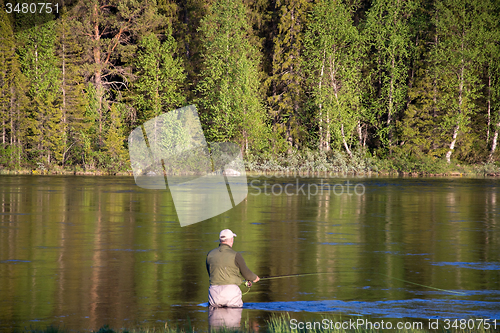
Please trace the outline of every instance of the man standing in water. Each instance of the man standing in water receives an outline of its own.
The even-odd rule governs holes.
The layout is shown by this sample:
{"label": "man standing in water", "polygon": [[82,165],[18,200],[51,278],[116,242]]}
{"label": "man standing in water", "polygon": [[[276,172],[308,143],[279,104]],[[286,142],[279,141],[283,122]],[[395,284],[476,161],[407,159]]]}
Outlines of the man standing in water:
{"label": "man standing in water", "polygon": [[242,294],[239,285],[245,280],[257,282],[261,279],[247,267],[241,254],[232,249],[235,235],[230,229],[225,229],[220,232],[219,239],[220,242],[219,247],[212,250],[207,254],[206,265],[210,280],[209,295],[209,302],[212,307],[243,307]]}

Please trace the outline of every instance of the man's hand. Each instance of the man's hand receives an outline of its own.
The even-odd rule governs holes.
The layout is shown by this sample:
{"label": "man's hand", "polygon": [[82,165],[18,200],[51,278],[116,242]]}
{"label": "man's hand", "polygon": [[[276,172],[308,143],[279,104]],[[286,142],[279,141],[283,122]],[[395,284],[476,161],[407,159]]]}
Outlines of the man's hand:
{"label": "man's hand", "polygon": [[259,281],[260,279],[257,275],[257,278],[253,281],[248,281],[250,280],[245,281],[245,286],[249,288],[252,286],[252,282],[254,283]]}

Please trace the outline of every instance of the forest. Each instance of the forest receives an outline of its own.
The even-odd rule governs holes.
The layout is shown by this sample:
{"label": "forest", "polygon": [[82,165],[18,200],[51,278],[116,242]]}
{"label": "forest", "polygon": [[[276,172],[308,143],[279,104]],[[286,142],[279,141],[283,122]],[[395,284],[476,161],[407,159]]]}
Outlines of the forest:
{"label": "forest", "polygon": [[500,97],[500,1],[490,0],[62,0],[48,2],[0,0],[0,120],[0,168],[7,170],[34,169],[131,170],[126,140],[133,129],[156,116],[183,106],[195,104],[208,142],[237,142],[246,160],[259,164],[278,157],[285,161],[293,157],[321,156],[332,161],[341,157],[348,161],[354,159],[424,161],[429,164],[499,165]]}

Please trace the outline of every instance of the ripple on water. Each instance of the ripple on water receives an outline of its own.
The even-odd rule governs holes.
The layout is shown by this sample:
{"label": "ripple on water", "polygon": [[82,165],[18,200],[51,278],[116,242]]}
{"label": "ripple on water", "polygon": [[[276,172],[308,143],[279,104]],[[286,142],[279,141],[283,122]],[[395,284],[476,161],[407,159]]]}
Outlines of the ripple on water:
{"label": "ripple on water", "polygon": [[244,308],[269,311],[306,312],[329,312],[342,313],[348,315],[368,315],[381,318],[416,318],[420,319],[453,318],[462,318],[477,317],[495,319],[500,319],[500,304],[496,301],[492,302],[482,301],[475,301],[459,299],[409,299],[407,300],[391,300],[367,302],[359,301],[348,301],[334,300],[312,301],[280,302],[258,303],[245,303]]}
{"label": "ripple on water", "polygon": [[500,263],[494,262],[435,262],[431,264],[437,266],[453,266],[461,268],[465,268],[479,270],[500,270]]}

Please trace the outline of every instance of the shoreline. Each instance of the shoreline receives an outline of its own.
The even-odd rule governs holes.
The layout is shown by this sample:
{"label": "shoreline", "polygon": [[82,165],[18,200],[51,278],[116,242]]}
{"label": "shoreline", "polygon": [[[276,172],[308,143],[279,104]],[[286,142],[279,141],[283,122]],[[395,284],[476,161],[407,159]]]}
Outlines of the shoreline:
{"label": "shoreline", "polygon": [[[340,152],[326,152],[307,150],[302,152],[273,155],[269,154],[257,155],[251,154],[245,155],[243,161],[246,174],[250,176],[263,176],[268,175],[286,177],[294,176],[313,177],[404,177],[412,178],[421,177],[500,177],[500,161],[474,163],[465,161],[453,160],[449,163],[441,158],[426,156],[416,156],[399,154],[391,156],[372,156],[369,152],[357,151],[350,156]],[[46,164],[42,163],[14,165],[10,164],[0,164],[0,175],[8,174],[13,175],[71,175],[94,176],[133,176],[132,167],[129,160],[124,160],[114,163],[102,164],[87,166],[82,164],[68,165]],[[179,175],[188,175],[179,165],[172,172]],[[145,167],[144,173],[153,171]]]}
{"label": "shoreline", "polygon": [[[434,173],[403,171],[362,171],[358,172],[354,171],[348,172],[318,171],[264,171],[246,170],[246,176],[264,176],[293,177],[295,176],[304,177],[360,177],[364,178],[381,177],[425,178],[454,177],[458,178],[481,177],[489,177],[493,178],[500,177],[500,172],[474,172],[452,171],[441,173]],[[122,176],[134,176],[132,171],[125,171],[113,172],[102,170],[88,170],[82,171],[60,170],[38,170],[22,169],[16,170],[0,169],[0,175],[34,175],[57,176]]]}

